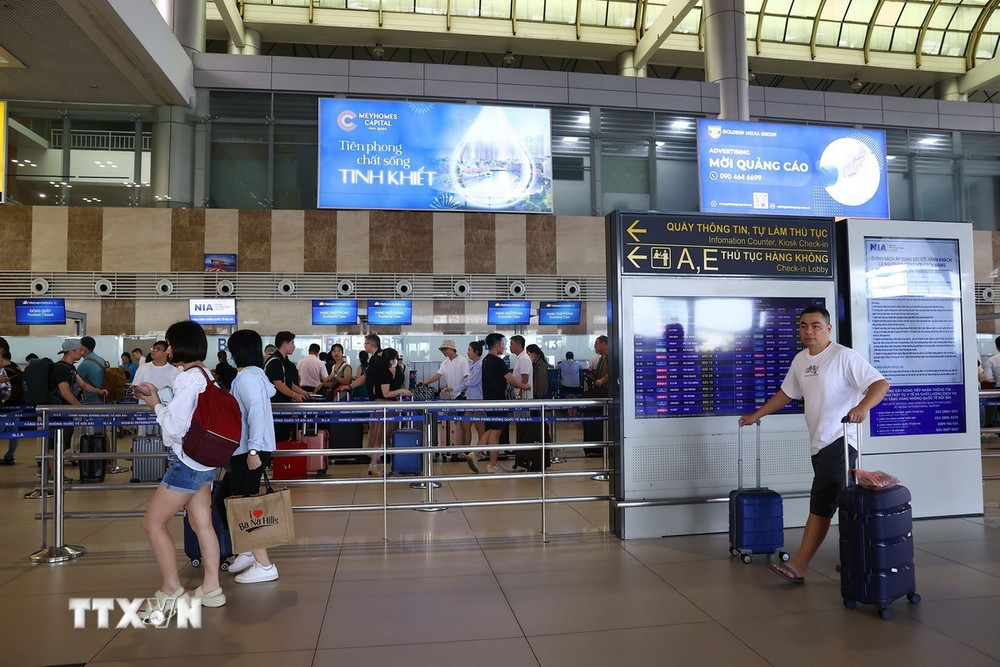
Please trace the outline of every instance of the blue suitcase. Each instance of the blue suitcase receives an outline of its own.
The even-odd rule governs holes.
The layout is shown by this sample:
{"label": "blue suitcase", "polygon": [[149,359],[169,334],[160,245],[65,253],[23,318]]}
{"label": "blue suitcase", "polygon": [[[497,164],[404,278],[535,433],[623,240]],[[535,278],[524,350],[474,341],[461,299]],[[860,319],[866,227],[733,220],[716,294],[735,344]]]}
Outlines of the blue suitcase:
{"label": "blue suitcase", "polygon": [[[911,492],[901,484],[879,491],[869,490],[855,484],[846,487],[838,498],[839,512],[841,593],[845,606],[853,610],[858,603],[875,605],[880,616],[888,620],[892,615],[889,605],[894,601],[905,596],[911,603],[918,603],[921,597],[916,592],[912,527]],[[862,430],[858,427],[858,468],[861,462],[860,441]],[[845,461],[847,458],[847,426],[845,422]],[[845,475],[849,471],[845,462]]]}
{"label": "blue suitcase", "polygon": [[[220,510],[221,498],[217,496],[221,485],[217,483],[213,485],[212,496],[212,522],[217,535],[220,547],[220,569],[226,571],[229,567],[229,559],[234,556],[230,533]],[[184,550],[194,567],[199,567],[202,563],[202,557],[197,536],[190,525],[186,508],[183,517]]]}
{"label": "blue suitcase", "polygon": [[[423,457],[420,453],[392,454],[392,475],[420,475],[423,467],[422,462]],[[423,446],[423,433],[420,429],[402,428],[393,431],[391,439],[391,447],[409,448]]]}
{"label": "blue suitcase", "polygon": [[761,440],[760,422],[758,420],[756,430],[756,487],[748,489],[743,487],[742,427],[738,432],[738,488],[729,494],[729,527],[730,553],[748,564],[752,559],[752,554],[768,554],[775,553],[783,561],[789,560],[789,555],[782,550],[784,545],[783,528],[783,506],[781,494],[761,486],[761,470],[760,466]]}

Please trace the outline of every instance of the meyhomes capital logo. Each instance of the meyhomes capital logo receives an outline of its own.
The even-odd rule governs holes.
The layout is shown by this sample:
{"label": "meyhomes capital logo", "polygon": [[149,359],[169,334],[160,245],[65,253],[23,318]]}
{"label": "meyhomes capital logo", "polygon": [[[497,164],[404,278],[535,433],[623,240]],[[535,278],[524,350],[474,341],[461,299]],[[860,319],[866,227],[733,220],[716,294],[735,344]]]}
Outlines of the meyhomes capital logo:
{"label": "meyhomes capital logo", "polygon": [[353,121],[357,116],[356,112],[349,110],[344,110],[339,113],[337,117],[337,123],[340,128],[345,131],[352,131],[358,128],[357,126]]}
{"label": "meyhomes capital logo", "polygon": [[[175,624],[178,629],[200,629],[202,625],[202,602],[188,597],[160,599],[154,597],[133,599],[119,598],[69,598],[69,610],[73,612],[75,629],[86,629],[88,625],[88,617],[96,618],[96,629],[109,629],[112,620],[111,616],[117,607],[120,611],[121,616],[114,629],[135,628],[149,628],[164,629],[169,627],[171,619],[175,619]],[[145,602],[146,614],[140,611]]]}

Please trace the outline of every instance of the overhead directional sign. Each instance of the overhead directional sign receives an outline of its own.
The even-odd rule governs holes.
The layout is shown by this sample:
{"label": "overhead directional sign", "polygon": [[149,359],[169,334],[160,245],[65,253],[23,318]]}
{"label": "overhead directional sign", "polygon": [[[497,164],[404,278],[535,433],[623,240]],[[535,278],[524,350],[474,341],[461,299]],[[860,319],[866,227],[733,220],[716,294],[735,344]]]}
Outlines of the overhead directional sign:
{"label": "overhead directional sign", "polygon": [[761,217],[746,218],[690,214],[639,214],[621,213],[620,218],[619,248],[623,273],[683,276],[699,275],[712,276],[760,276],[796,278],[828,278],[832,276],[832,220],[811,218]]}

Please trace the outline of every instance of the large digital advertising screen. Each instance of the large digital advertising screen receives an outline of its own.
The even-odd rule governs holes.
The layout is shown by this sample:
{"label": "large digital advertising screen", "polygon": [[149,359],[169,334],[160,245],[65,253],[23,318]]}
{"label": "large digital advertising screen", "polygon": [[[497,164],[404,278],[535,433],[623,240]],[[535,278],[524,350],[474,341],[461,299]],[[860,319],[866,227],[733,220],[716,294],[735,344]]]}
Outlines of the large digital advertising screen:
{"label": "large digital advertising screen", "polygon": [[15,324],[20,325],[63,325],[66,321],[65,299],[17,299],[15,303]]}
{"label": "large digital advertising screen", "polygon": [[871,411],[871,432],[873,436],[958,433],[966,432],[965,394],[959,242],[953,239],[865,237],[865,276],[870,333],[869,360],[888,380],[891,387],[885,399]]}
{"label": "large digital advertising screen", "polygon": [[357,325],[358,315],[357,301],[352,299],[335,299],[331,300],[312,300],[312,325]]}
{"label": "large digital advertising screen", "polygon": [[839,217],[889,218],[889,199],[884,132],[876,130],[717,120],[698,120],[697,147],[701,212]]}
{"label": "large digital advertising screen", "polygon": [[371,208],[417,210],[477,210],[552,213],[551,125],[549,109],[345,99],[319,99],[319,123],[318,208]]}
{"label": "large digital advertising screen", "polygon": [[193,321],[205,325],[237,325],[236,299],[189,299],[189,318]]}
{"label": "large digital advertising screen", "polygon": [[[777,392],[795,355],[803,348],[798,336],[798,317],[805,308],[812,305],[825,306],[825,299],[813,297],[692,297],[637,296],[633,300],[633,334],[635,413],[636,419],[737,415],[752,412]],[[794,414],[803,412],[801,401],[793,401],[778,414]]]}
{"label": "large digital advertising screen", "polygon": [[492,301],[488,303],[487,325],[501,326],[505,325],[512,326],[527,325],[530,323],[531,309],[531,300],[515,300],[513,301]]}
{"label": "large digital advertising screen", "polygon": [[367,305],[367,323],[372,326],[403,325],[412,325],[412,300],[368,300]]}
{"label": "large digital advertising screen", "polygon": [[539,325],[579,325],[581,320],[581,301],[562,301],[560,302],[541,302],[539,305]]}

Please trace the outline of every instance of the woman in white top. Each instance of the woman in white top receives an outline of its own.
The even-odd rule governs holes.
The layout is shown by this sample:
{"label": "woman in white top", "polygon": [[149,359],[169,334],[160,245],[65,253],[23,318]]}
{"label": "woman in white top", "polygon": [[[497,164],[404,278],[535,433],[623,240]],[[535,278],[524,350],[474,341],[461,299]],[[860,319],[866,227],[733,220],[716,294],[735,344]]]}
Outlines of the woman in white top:
{"label": "woman in white top", "polygon": [[[183,452],[183,439],[190,427],[200,394],[206,389],[210,377],[204,367],[207,350],[207,338],[201,326],[193,321],[182,321],[172,325],[166,332],[167,352],[171,360],[181,371],[172,384],[172,397],[167,405],[161,404],[156,387],[148,382],[133,387],[134,396],[155,410],[168,455],[168,468],[143,517],[143,527],[146,532],[162,576],[162,584],[155,597],[160,603],[159,610],[172,610],[175,606],[166,602],[185,596],[200,600],[204,607],[221,607],[226,601],[219,578],[220,546],[212,521],[211,488],[218,469],[197,463]],[[203,583],[191,594],[186,593],[179,580],[174,540],[166,525],[182,508],[187,508],[189,523],[197,536],[204,566]],[[147,608],[139,612],[145,619],[153,609]]]}

